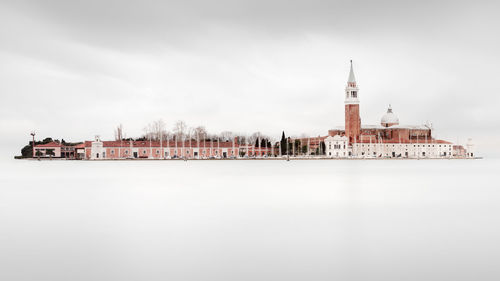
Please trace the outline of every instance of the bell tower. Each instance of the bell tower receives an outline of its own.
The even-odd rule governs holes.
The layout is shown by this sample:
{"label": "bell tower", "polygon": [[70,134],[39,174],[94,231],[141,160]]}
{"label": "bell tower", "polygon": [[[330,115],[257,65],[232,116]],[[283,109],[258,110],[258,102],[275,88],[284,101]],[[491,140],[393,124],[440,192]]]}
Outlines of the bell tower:
{"label": "bell tower", "polygon": [[361,129],[361,121],[359,113],[359,101],[358,97],[359,89],[356,82],[353,69],[352,61],[351,59],[350,71],[348,80],[347,85],[345,89],[345,133],[349,140],[349,144],[359,140],[360,133]]}

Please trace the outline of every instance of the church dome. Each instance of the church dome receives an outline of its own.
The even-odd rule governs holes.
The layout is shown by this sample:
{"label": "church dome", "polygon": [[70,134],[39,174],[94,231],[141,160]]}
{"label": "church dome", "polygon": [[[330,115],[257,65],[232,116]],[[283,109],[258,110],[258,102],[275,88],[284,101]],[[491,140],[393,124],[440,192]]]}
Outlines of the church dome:
{"label": "church dome", "polygon": [[387,112],[382,118],[381,120],[381,124],[382,126],[387,127],[395,125],[399,125],[399,119],[392,111],[391,105],[389,105]]}

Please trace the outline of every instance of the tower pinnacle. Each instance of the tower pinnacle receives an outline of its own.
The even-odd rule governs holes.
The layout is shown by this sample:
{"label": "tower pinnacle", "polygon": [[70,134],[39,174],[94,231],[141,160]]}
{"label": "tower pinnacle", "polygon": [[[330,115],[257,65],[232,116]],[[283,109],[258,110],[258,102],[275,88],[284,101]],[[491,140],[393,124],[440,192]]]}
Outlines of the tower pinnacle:
{"label": "tower pinnacle", "polygon": [[355,85],[356,81],[355,76],[354,74],[352,60],[350,60],[350,71],[348,81],[348,83],[354,83]]}

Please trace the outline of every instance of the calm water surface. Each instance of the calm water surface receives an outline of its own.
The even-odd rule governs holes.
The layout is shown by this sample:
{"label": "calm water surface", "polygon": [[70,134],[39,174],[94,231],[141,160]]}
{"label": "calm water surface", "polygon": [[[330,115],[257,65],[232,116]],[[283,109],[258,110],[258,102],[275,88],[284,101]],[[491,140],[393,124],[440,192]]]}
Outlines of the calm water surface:
{"label": "calm water surface", "polygon": [[500,280],[500,220],[500,160],[485,159],[481,160],[295,161],[134,161],[110,162],[60,161],[24,161],[4,160],[0,162],[0,280],[333,280]]}

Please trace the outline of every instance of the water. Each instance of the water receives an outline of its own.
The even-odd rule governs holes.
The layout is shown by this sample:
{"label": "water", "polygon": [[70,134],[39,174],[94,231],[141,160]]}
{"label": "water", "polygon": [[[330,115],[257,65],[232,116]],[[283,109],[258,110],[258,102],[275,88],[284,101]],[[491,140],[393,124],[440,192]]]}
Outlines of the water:
{"label": "water", "polygon": [[499,203],[500,160],[483,160],[289,161],[115,161],[97,162],[75,161],[0,161],[0,280],[333,280],[496,280],[500,279]]}

